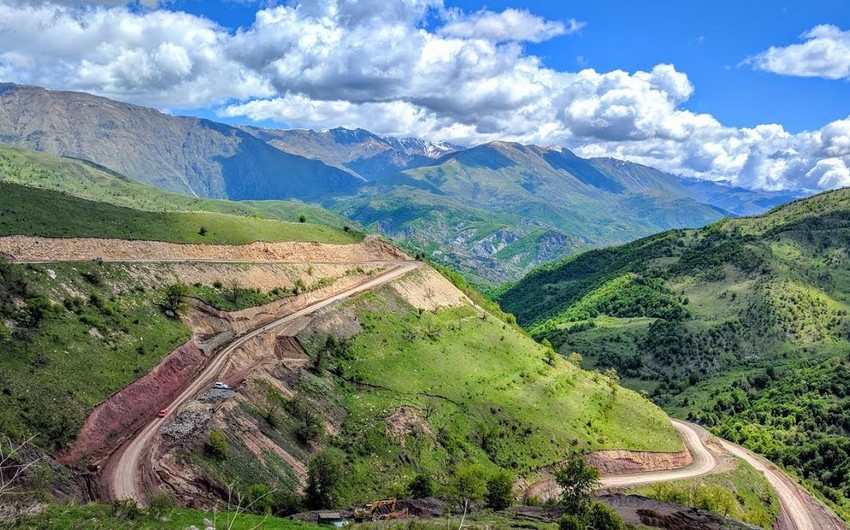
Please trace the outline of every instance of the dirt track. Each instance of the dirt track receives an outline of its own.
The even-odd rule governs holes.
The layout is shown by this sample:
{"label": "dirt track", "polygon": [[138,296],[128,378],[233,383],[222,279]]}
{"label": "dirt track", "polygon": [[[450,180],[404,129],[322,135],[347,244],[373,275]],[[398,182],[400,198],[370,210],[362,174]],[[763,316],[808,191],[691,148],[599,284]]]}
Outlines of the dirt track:
{"label": "dirt track", "polygon": [[223,245],[181,244],[152,241],[87,238],[50,238],[23,236],[0,236],[0,255],[6,255],[19,262],[86,261],[99,257],[106,261],[160,262],[165,261],[194,261],[291,262],[348,263],[390,260],[394,261],[410,259],[400,251],[376,238],[368,237],[361,243],[338,245],[310,242],[279,242],[275,243],[259,242],[243,245]]}
{"label": "dirt track", "polygon": [[[390,270],[379,276],[336,295],[317,301],[300,310],[244,334],[229,344],[214,357],[200,374],[168,407],[169,415],[174,414],[181,406],[214,381],[231,353],[243,344],[258,335],[272,330],[333,303],[385,284],[421,266],[417,261],[400,261]],[[143,503],[147,500],[147,488],[144,475],[150,468],[150,450],[153,439],[165,419],[156,418],[143,427],[134,437],[111,457],[104,468],[102,480],[111,499],[133,498]]]}

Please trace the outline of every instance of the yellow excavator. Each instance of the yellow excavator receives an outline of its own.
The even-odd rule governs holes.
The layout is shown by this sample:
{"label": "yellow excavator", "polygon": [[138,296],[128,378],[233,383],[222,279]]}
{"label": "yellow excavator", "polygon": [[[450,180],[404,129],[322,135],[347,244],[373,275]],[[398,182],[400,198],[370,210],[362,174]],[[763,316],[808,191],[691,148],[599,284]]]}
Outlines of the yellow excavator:
{"label": "yellow excavator", "polygon": [[378,500],[364,505],[355,509],[354,518],[356,522],[378,521],[398,519],[407,517],[408,513],[408,508],[397,510],[397,500],[394,498]]}

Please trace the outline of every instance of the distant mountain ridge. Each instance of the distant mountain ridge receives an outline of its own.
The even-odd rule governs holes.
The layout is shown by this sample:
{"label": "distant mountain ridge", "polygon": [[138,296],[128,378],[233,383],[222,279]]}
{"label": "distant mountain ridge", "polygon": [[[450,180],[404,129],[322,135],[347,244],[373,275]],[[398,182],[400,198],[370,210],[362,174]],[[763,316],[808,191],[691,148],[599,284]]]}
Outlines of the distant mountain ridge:
{"label": "distant mountain ridge", "polygon": [[355,190],[364,180],[321,162],[283,152],[234,127],[198,118],[169,116],[153,109],[118,102],[84,93],[52,91],[37,87],[2,83],[0,87],[0,142],[59,155],[89,160],[139,181],[167,190],[201,197],[238,199],[311,198]]}

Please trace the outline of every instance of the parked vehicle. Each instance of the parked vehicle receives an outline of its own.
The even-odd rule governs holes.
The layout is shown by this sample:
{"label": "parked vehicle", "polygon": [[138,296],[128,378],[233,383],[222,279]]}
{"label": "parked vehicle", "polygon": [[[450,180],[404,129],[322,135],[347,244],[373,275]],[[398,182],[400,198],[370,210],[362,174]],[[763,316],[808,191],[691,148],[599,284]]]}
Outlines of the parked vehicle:
{"label": "parked vehicle", "polygon": [[169,411],[167,410],[169,409],[161,409],[158,413],[158,417],[161,418],[163,418],[167,416]]}
{"label": "parked vehicle", "polygon": [[218,381],[214,383],[213,387],[216,389],[229,389],[229,387],[226,383],[219,381]]}

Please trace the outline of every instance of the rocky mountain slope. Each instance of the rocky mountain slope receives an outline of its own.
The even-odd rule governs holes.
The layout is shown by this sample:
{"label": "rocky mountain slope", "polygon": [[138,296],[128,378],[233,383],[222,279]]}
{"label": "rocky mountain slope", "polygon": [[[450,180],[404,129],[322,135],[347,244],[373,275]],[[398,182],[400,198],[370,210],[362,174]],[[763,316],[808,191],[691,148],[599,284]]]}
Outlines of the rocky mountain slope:
{"label": "rocky mountain slope", "polygon": [[317,161],[283,152],[236,128],[202,119],[170,116],[154,110],[77,92],[48,91],[42,88],[5,83],[0,85],[0,142],[65,156],[88,160],[139,181],[164,189],[198,197],[255,199],[311,198],[350,191],[362,184],[362,179]]}
{"label": "rocky mountain slope", "polygon": [[441,156],[463,148],[446,143],[432,143],[416,138],[404,138],[382,137],[362,129],[351,130],[343,128],[337,128],[326,131],[316,131],[305,129],[279,130],[242,126],[241,129],[283,151],[312,159],[320,160],[329,165],[347,170],[370,181],[379,180],[403,170],[428,165]]}
{"label": "rocky mountain slope", "polygon": [[791,203],[758,217],[724,220],[699,230],[675,230],[609,249],[592,251],[537,270],[500,294],[499,302],[539,339],[546,338],[564,355],[579,352],[587,366],[617,369],[627,386],[648,391],[655,401],[674,414],[700,421],[730,440],[739,442],[792,469],[846,518],[850,518],[850,407],[847,383],[850,372],[850,190],[841,189]]}

